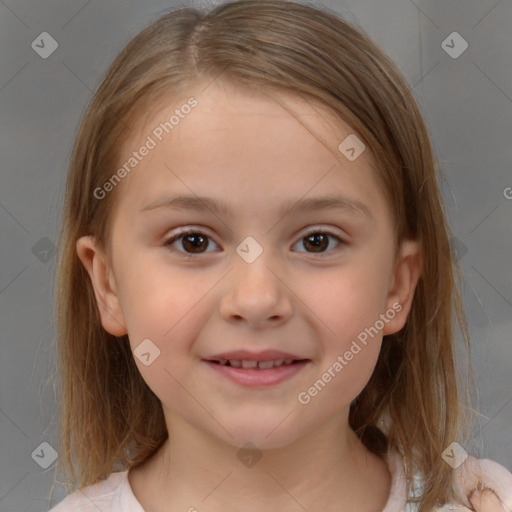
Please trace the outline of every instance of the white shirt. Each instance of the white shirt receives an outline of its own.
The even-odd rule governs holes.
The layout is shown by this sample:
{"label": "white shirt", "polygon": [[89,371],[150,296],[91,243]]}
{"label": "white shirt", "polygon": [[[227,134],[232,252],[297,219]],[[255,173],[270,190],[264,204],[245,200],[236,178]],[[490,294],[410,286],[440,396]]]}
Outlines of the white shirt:
{"label": "white shirt", "polygon": [[[128,470],[124,471],[112,473],[107,479],[94,485],[76,491],[68,496],[49,512],[146,512],[133,493],[128,478]],[[512,510],[512,473],[499,464],[488,459],[479,459],[469,456],[462,465],[455,469],[457,486],[465,490],[463,494],[467,496],[475,488],[479,478],[493,491],[502,503],[503,512]],[[416,504],[407,503],[405,473],[402,459],[396,451],[389,451],[385,458],[392,477],[390,494],[387,503],[382,512],[417,512],[418,508]],[[423,484],[420,477],[415,476],[415,486],[409,497],[418,496]],[[448,504],[434,510],[441,512],[452,510]],[[463,512],[471,512],[471,509],[459,505],[455,510]],[[496,512],[484,510],[475,512]]]}

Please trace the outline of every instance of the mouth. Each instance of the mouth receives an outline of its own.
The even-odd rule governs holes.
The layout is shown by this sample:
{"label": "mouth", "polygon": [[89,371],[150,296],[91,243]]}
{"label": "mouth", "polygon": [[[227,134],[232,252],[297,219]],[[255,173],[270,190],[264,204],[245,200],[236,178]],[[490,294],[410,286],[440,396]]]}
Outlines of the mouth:
{"label": "mouth", "polygon": [[261,352],[257,354],[244,351],[240,351],[216,355],[207,359],[203,359],[204,363],[218,375],[233,383],[246,387],[266,387],[276,385],[294,376],[311,363],[311,359],[301,358],[292,354],[286,354],[282,352],[274,351]]}
{"label": "mouth", "polygon": [[217,360],[207,360],[208,362],[222,366],[244,369],[267,370],[284,366],[288,366],[299,363],[309,361],[309,359],[287,359],[265,360],[260,361],[254,360],[226,359],[221,359]]}

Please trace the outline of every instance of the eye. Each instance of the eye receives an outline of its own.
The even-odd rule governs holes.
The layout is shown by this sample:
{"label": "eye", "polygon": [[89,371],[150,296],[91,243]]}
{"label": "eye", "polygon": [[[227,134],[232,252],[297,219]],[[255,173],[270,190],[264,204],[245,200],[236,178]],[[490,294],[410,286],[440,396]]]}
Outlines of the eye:
{"label": "eye", "polygon": [[[168,247],[171,251],[180,253],[187,257],[191,257],[195,254],[202,254],[215,251],[210,242],[211,238],[202,232],[196,229],[185,229],[174,235],[164,242],[164,246]],[[317,230],[309,233],[302,237],[300,241],[295,244],[294,247],[302,243],[303,247],[307,250],[297,252],[322,253],[329,252],[328,249],[333,250],[345,242],[342,239],[333,233],[326,231]],[[332,247],[332,239],[337,243]],[[218,246],[213,242],[214,246]]]}
{"label": "eye", "polygon": [[[207,250],[211,245],[209,241],[212,239],[205,234],[197,230],[187,229],[189,230],[183,230],[164,242],[164,246],[169,247],[171,251],[179,252],[183,252],[187,255],[196,254],[201,254],[207,252],[213,252]],[[181,248],[185,251],[178,250],[174,244],[181,245]]]}
{"label": "eye", "polygon": [[309,250],[298,252],[304,252],[321,253],[325,252],[330,245],[330,239],[333,239],[337,241],[337,243],[334,248],[338,247],[339,245],[345,243],[338,236],[334,234],[327,231],[312,231],[304,236],[296,245],[301,244]]}

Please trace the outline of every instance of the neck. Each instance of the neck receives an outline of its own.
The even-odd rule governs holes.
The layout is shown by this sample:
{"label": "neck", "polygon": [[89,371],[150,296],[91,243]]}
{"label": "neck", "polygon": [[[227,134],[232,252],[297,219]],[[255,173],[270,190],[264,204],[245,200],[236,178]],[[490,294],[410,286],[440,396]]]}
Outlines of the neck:
{"label": "neck", "polygon": [[[350,427],[343,429],[333,421],[323,427],[321,432],[316,431],[285,447],[261,451],[236,448],[193,428],[174,428],[170,437],[145,468],[145,485],[132,485],[136,496],[144,507],[153,512],[196,511],[225,512],[227,503],[232,511],[268,512],[273,511],[288,512],[300,510],[331,512],[343,510],[373,511],[382,510],[388,499],[391,479],[385,462],[364,447]],[[368,482],[371,482],[372,493],[368,493]]]}

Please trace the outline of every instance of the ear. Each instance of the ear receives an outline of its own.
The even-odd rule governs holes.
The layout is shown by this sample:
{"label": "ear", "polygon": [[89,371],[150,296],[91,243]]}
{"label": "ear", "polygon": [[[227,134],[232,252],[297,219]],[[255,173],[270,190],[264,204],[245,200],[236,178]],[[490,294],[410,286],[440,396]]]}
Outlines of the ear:
{"label": "ear", "polygon": [[115,336],[121,336],[127,334],[126,324],[119,299],[114,275],[106,255],[93,236],[83,236],[77,240],[76,247],[78,256],[90,276],[101,317],[101,322],[104,329],[111,334]]}
{"label": "ear", "polygon": [[393,334],[402,329],[405,324],[412,305],[415,289],[421,273],[421,248],[419,242],[412,240],[404,240],[401,244],[396,260],[393,274],[390,281],[390,285],[387,300],[387,308],[396,312],[395,316],[386,323],[383,331],[383,335]]}

